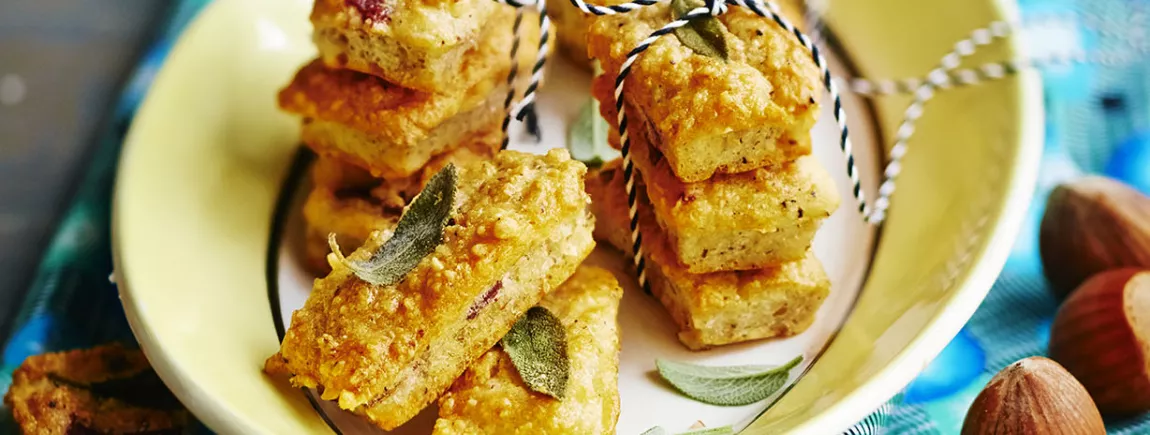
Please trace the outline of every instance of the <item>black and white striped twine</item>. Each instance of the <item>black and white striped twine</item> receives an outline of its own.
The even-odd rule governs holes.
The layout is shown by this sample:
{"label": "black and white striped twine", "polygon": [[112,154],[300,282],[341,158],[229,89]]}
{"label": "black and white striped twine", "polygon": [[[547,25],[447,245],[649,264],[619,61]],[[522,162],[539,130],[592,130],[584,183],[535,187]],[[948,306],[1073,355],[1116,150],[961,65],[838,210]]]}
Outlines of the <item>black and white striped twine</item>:
{"label": "black and white striped twine", "polygon": [[515,81],[517,76],[518,68],[518,51],[520,43],[519,31],[523,16],[522,8],[517,8],[513,28],[513,43],[510,52],[511,63],[510,68],[506,82],[508,88],[506,97],[503,106],[505,116],[502,122],[502,137],[501,150],[505,150],[509,147],[510,137],[508,131],[512,116],[510,108],[516,93]]}
{"label": "black and white striped twine", "polygon": [[[907,151],[907,145],[915,130],[915,124],[921,118],[926,103],[934,97],[936,86],[934,80],[928,79],[915,89],[913,100],[904,113],[904,117],[897,131],[894,144],[889,152],[888,160],[873,211],[865,217],[870,222],[882,222],[885,218],[885,214],[890,205],[890,199],[895,189],[895,180],[901,172],[901,161]],[[963,57],[969,56],[975,52],[979,46],[985,46],[1000,38],[1005,38],[1011,34],[1012,26],[1004,22],[996,22],[986,28],[976,29],[969,38],[961,40],[956,44],[953,50],[945,55],[939,65],[928,76],[940,80],[959,67]]]}
{"label": "black and white striped twine", "polygon": [[[704,6],[696,8],[652,33],[628,53],[617,74],[615,81],[614,96],[618,119],[617,128],[622,145],[621,152],[628,206],[633,258],[640,286],[649,291],[643,254],[642,237],[638,220],[636,181],[634,166],[630,152],[631,143],[627,130],[628,124],[622,98],[623,87],[634,63],[642,53],[661,37],[687,24],[694,19],[707,16],[719,16],[727,10],[728,4],[745,7],[760,16],[771,18],[788,32],[793,34],[810,53],[820,72],[824,83],[834,102],[834,115],[840,129],[840,146],[847,161],[847,171],[853,185],[852,192],[858,203],[859,210],[865,217],[870,215],[862,190],[852,151],[846,115],[839,97],[837,84],[833,81],[826,61],[815,44],[804,34],[782,16],[774,4],[769,4],[764,8],[761,0],[707,0]],[[652,0],[644,0],[612,6],[598,6],[586,4],[583,0],[571,0],[573,5],[582,11],[598,15],[608,15],[626,12],[656,3]]]}
{"label": "black and white striped twine", "polygon": [[[516,0],[493,0],[499,3],[506,4],[516,8],[516,17],[513,27],[514,37],[510,56],[511,64],[507,82],[508,88],[508,95],[504,103],[504,109],[507,113],[502,125],[503,140],[500,149],[507,149],[510,139],[508,131],[511,118],[524,122],[528,132],[537,140],[541,137],[538,122],[538,117],[535,109],[536,93],[543,79],[544,70],[549,50],[551,24],[546,9],[546,1],[538,0],[534,2],[523,2]],[[537,6],[537,11],[539,15],[539,44],[535,62],[532,67],[530,83],[524,93],[523,97],[513,110],[510,109],[516,91],[515,82],[519,65],[517,54],[520,43],[520,35],[519,30],[522,19],[523,9],[532,6]]]}
{"label": "black and white striped twine", "polygon": [[[1075,53],[1052,56],[1046,58],[1020,59],[989,63],[972,68],[960,68],[962,59],[975,53],[979,47],[988,45],[1013,33],[1018,25],[1004,22],[993,22],[989,27],[974,30],[969,37],[958,42],[925,77],[888,80],[845,79],[833,77],[824,58],[815,42],[786,19],[773,2],[761,0],[706,0],[704,5],[693,10],[653,32],[630,51],[616,75],[614,93],[628,206],[633,254],[640,285],[648,289],[637,205],[636,176],[630,153],[631,142],[627,131],[628,123],[622,97],[625,81],[638,57],[660,38],[698,18],[722,15],[730,5],[744,7],[762,17],[770,19],[796,38],[811,55],[819,70],[822,81],[833,102],[833,114],[840,131],[840,148],[846,161],[846,168],[858,209],[865,221],[876,225],[884,222],[895,187],[895,180],[901,172],[901,160],[905,155],[917,121],[922,117],[925,105],[933,98],[937,90],[970,85],[1003,78],[1025,69],[1092,61],[1083,54]],[[847,117],[839,93],[840,86],[850,92],[865,96],[877,96],[895,94],[913,94],[913,100],[906,110],[890,151],[880,187],[873,205],[868,205],[861,184],[847,125]],[[544,1],[494,0],[519,8],[538,4],[540,15],[540,36],[539,51],[532,72],[531,82],[523,98],[504,121],[504,149],[508,143],[507,130],[512,113],[517,120],[526,122],[529,132],[539,138],[535,112],[536,92],[542,79],[549,39],[550,23],[546,14]],[[589,4],[582,0],[570,0],[572,5],[584,13],[602,16],[620,14],[657,4],[661,0],[637,0],[622,4],[603,6]],[[512,50],[513,65],[507,83],[512,86],[517,73],[515,58],[519,43],[518,30]],[[817,31],[821,26],[815,11],[808,9],[806,20]],[[504,108],[509,109],[515,92],[511,87]],[[1095,58],[1095,62],[1116,62],[1108,58]],[[516,30],[521,20],[521,14],[516,17]]]}

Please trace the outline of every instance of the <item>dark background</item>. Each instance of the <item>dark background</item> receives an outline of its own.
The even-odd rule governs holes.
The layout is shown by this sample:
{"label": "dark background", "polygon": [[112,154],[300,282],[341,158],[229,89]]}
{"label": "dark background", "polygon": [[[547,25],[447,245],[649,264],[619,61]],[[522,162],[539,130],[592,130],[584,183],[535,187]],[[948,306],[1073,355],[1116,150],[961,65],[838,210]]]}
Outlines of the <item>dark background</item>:
{"label": "dark background", "polygon": [[97,141],[97,135],[103,123],[109,120],[121,86],[172,2],[161,0],[0,0],[0,337],[8,333],[11,321],[58,220],[83,172],[84,164]]}

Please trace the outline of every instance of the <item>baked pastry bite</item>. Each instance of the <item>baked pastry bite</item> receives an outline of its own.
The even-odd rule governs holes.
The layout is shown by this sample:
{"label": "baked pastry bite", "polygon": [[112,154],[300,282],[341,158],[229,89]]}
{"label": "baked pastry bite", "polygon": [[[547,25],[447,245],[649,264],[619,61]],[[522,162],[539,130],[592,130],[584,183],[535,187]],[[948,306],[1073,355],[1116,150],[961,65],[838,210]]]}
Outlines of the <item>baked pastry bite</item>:
{"label": "baked pastry bite", "polygon": [[[678,338],[688,349],[699,350],[721,345],[766,338],[791,336],[802,332],[810,326],[819,307],[829,293],[830,281],[817,258],[810,251],[803,259],[757,270],[692,274],[676,260],[665,234],[656,223],[640,183],[637,193],[639,217],[650,289],[680,327]],[[587,176],[587,189],[591,196],[596,222],[595,236],[630,255],[631,245],[627,203],[623,175],[616,160]]]}
{"label": "baked pastry bite", "polygon": [[[476,79],[473,86],[444,94],[423,92],[401,87],[377,77],[348,70],[327,68],[318,59],[303,67],[288,86],[279,93],[279,105],[283,110],[303,117],[301,139],[318,154],[332,157],[368,170],[374,177],[388,179],[407,178],[424,166],[435,156],[455,147],[469,137],[484,132],[499,131],[505,113],[503,106],[507,93],[506,79],[510,66],[507,49],[511,45],[513,14],[501,14],[492,23],[492,37],[481,44],[465,61],[464,70],[455,72],[459,80]],[[523,44],[530,45],[538,41],[538,32],[530,26],[523,26]],[[520,50],[520,64],[532,63],[534,53],[530,50]],[[522,81],[527,81],[530,75],[522,74]]]}
{"label": "baked pastry bite", "polygon": [[181,434],[189,424],[188,413],[157,376],[140,350],[126,348],[117,343],[86,349],[30,356],[14,371],[12,382],[4,399],[22,433],[29,434],[145,433],[150,434]]}
{"label": "baked pastry bite", "polygon": [[[661,37],[637,58],[625,83],[624,97],[631,131],[645,130],[652,145],[663,153],[676,176],[686,182],[701,182],[716,173],[738,173],[765,166],[790,161],[811,152],[809,133],[817,118],[820,83],[817,69],[809,54],[796,39],[771,20],[760,17],[742,7],[733,7],[717,19],[725,25],[724,35],[729,53],[729,60],[699,54],[684,45],[673,35]],[[601,113],[612,126],[617,120],[613,99],[614,80],[627,55],[638,43],[671,19],[670,6],[664,2],[628,13],[596,18],[587,33],[591,58],[598,60],[604,72],[594,80],[592,93],[600,102]]]}
{"label": "baked pastry bite", "polygon": [[632,136],[632,158],[643,177],[654,216],[664,231],[677,260],[691,273],[758,269],[800,259],[806,256],[816,233],[823,221],[837,209],[840,199],[832,178],[813,156],[800,157],[796,161],[734,174],[717,174],[705,182],[685,183],[677,178],[660,152],[649,147],[642,133]]}
{"label": "baked pastry bite", "polygon": [[[556,37],[560,51],[571,61],[588,70],[592,70],[591,60],[588,56],[587,30],[595,16],[583,12],[573,5],[570,0],[547,0],[547,11],[556,28]],[[801,30],[805,32],[806,28],[803,16],[803,6],[801,0],[783,0],[777,2],[783,15]],[[628,0],[593,0],[585,2],[592,5],[606,6],[626,3]]]}
{"label": "baked pastry bite", "polygon": [[533,391],[525,385],[510,357],[500,346],[492,348],[475,361],[439,400],[439,416],[433,433],[437,435],[569,434],[578,435],[613,434],[619,413],[618,372],[619,336],[617,316],[622,290],[612,274],[604,269],[583,265],[565,283],[543,298],[539,305],[546,308],[560,320],[565,328],[570,367],[565,397],[558,399]]}
{"label": "baked pastry bite", "polygon": [[358,248],[375,231],[389,231],[394,229],[404,209],[434,175],[449,163],[459,166],[490,158],[497,152],[501,142],[501,132],[494,131],[466,140],[465,145],[436,157],[414,174],[404,179],[386,180],[375,178],[364,170],[329,157],[318,157],[311,169],[313,187],[302,208],[305,225],[305,265],[316,275],[325,275],[331,270],[327,257],[331,253],[328,241],[329,234],[335,234],[339,245],[348,249]]}
{"label": "baked pastry bite", "polygon": [[498,130],[503,117],[502,103],[506,95],[506,86],[492,82],[490,87],[482,85],[475,95],[446,95],[424,94],[394,86],[377,78],[345,70],[331,70],[314,61],[300,71],[291,85],[280,94],[280,106],[286,110],[302,116],[301,140],[318,154],[347,162],[367,170],[376,178],[397,179],[407,178],[424,166],[432,157],[445,151],[468,136],[485,131]]}
{"label": "baked pastry bite", "polygon": [[395,285],[374,285],[363,280],[348,267],[348,262],[367,261],[386,241],[386,233],[376,232],[344,262],[337,262],[327,277],[317,280],[305,305],[294,313],[279,353],[267,359],[265,372],[290,375],[293,386],[319,389],[324,400],[336,400],[341,408],[357,412],[382,429],[392,429],[409,420],[451,385],[467,366],[506,334],[516,320],[553,288],[565,281],[593,248],[592,219],[582,181],[586,168],[562,150],[554,150],[543,156],[503,150],[491,160],[460,167],[454,204],[440,243]]}
{"label": "baked pastry bite", "polygon": [[499,15],[509,12],[512,7],[490,0],[460,0],[456,1],[428,0],[419,1],[397,0],[316,0],[310,17],[314,28],[313,39],[325,64],[333,68],[343,68],[376,75],[403,87],[431,92],[447,90],[459,85],[463,88],[470,86],[469,82],[456,80],[454,76],[465,68],[467,53],[483,42],[482,34],[503,25]]}

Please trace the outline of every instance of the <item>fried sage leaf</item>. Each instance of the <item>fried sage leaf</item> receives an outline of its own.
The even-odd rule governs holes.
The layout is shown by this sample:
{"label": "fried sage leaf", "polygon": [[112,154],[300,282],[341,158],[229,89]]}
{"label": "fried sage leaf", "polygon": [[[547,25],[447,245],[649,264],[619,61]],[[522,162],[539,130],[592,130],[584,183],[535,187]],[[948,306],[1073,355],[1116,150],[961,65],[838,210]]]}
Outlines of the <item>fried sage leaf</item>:
{"label": "fried sage leaf", "polygon": [[339,261],[353,271],[357,277],[371,284],[385,286],[400,282],[421,260],[436,249],[443,239],[443,232],[454,206],[457,183],[457,170],[453,164],[449,164],[429,180],[424,189],[414,200],[402,216],[395,229],[393,235],[368,260],[351,260],[344,257],[336,241],[334,233],[329,235],[329,245]]}
{"label": "fried sage leaf", "polygon": [[595,168],[619,156],[619,152],[608,145],[608,123],[600,116],[598,100],[591,98],[581,109],[578,116],[572,124],[568,133],[568,142],[567,147],[573,158],[582,162],[590,168]]}
{"label": "fried sage leaf", "polygon": [[704,403],[722,406],[737,406],[751,404],[767,398],[784,386],[789,377],[789,372],[802,361],[804,357],[800,356],[780,367],[750,366],[734,366],[722,367],[704,366],[670,361],[659,359],[655,361],[660,376],[687,396]]}
{"label": "fried sage leaf", "polygon": [[[673,33],[683,45],[702,55],[719,58],[726,60],[730,58],[725,33],[725,25],[714,16],[702,16],[690,20],[688,24],[675,29]],[[694,9],[705,5],[699,0],[672,0],[671,5],[675,19],[680,19]]]}
{"label": "fried sage leaf", "polygon": [[560,399],[564,398],[570,370],[567,349],[566,331],[560,320],[546,308],[537,306],[529,309],[525,315],[517,321],[510,331],[504,336],[501,342],[504,351],[509,355],[525,384],[534,391]]}

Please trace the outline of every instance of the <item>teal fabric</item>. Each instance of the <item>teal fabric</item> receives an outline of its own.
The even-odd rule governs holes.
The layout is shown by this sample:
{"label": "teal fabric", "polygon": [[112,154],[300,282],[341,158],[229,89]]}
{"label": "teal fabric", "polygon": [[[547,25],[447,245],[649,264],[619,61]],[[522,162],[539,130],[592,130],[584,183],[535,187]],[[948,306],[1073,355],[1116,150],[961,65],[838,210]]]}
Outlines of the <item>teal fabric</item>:
{"label": "teal fabric", "polygon": [[[1063,181],[1086,174],[1102,174],[1117,178],[1150,195],[1150,63],[1145,62],[1146,48],[1134,44],[1146,41],[1148,25],[1141,21],[1150,10],[1150,2],[1122,0],[1020,0],[1025,23],[1050,22],[1070,24],[1044,39],[1029,40],[1034,51],[1067,49],[1066,43],[1077,44],[1088,53],[1113,53],[1126,55],[1128,60],[1107,65],[1091,64],[1052,68],[1043,71],[1047,124],[1046,141],[1035,198],[1006,266],[984,302],[966,326],[931,365],[897,397],[875,414],[886,414],[886,424],[864,433],[927,435],[958,434],[970,403],[995,373],[1016,360],[1046,353],[1052,318],[1059,306],[1044,280],[1038,249],[1038,227],[1050,190]],[[1150,415],[1136,418],[1105,421],[1110,434],[1150,434]]]}
{"label": "teal fabric", "polygon": [[[115,107],[113,119],[100,136],[90,164],[39,265],[6,342],[0,362],[0,396],[7,391],[13,370],[29,355],[91,346],[116,341],[135,346],[135,341],[126,321],[115,286],[108,280],[112,269],[110,231],[112,189],[121,145],[136,109],[156,72],[184,27],[210,0],[181,0],[174,3],[168,21],[151,48],[141,60]],[[0,433],[18,433],[8,409],[0,409]]]}
{"label": "teal fabric", "polygon": [[[1045,353],[1050,323],[1058,304],[1047,292],[1037,252],[1037,227],[1049,190],[1060,181],[1085,173],[1103,173],[1124,180],[1150,194],[1150,64],[1131,63],[1118,65],[1063,68],[1044,72],[1048,125],[1039,186],[1027,220],[1004,271],[977,313],[941,354],[908,388],[848,432],[852,434],[957,434],[969,404],[992,374],[1016,359]],[[168,26],[142,61],[126,89],[81,186],[41,264],[4,349],[0,369],[0,394],[7,390],[12,370],[28,355],[116,341],[135,344],[109,276],[111,269],[109,232],[111,188],[121,142],[137,106],[175,38],[208,0],[179,0]],[[1063,17],[1082,24],[1074,29],[1078,43],[1091,50],[1130,50],[1131,32],[1145,32],[1147,26],[1131,29],[1130,18],[1150,9],[1146,2],[1126,0],[1028,0],[1020,2],[1025,17]],[[1106,422],[1112,434],[1150,433],[1150,418]],[[15,433],[8,412],[0,409],[0,432]]]}

